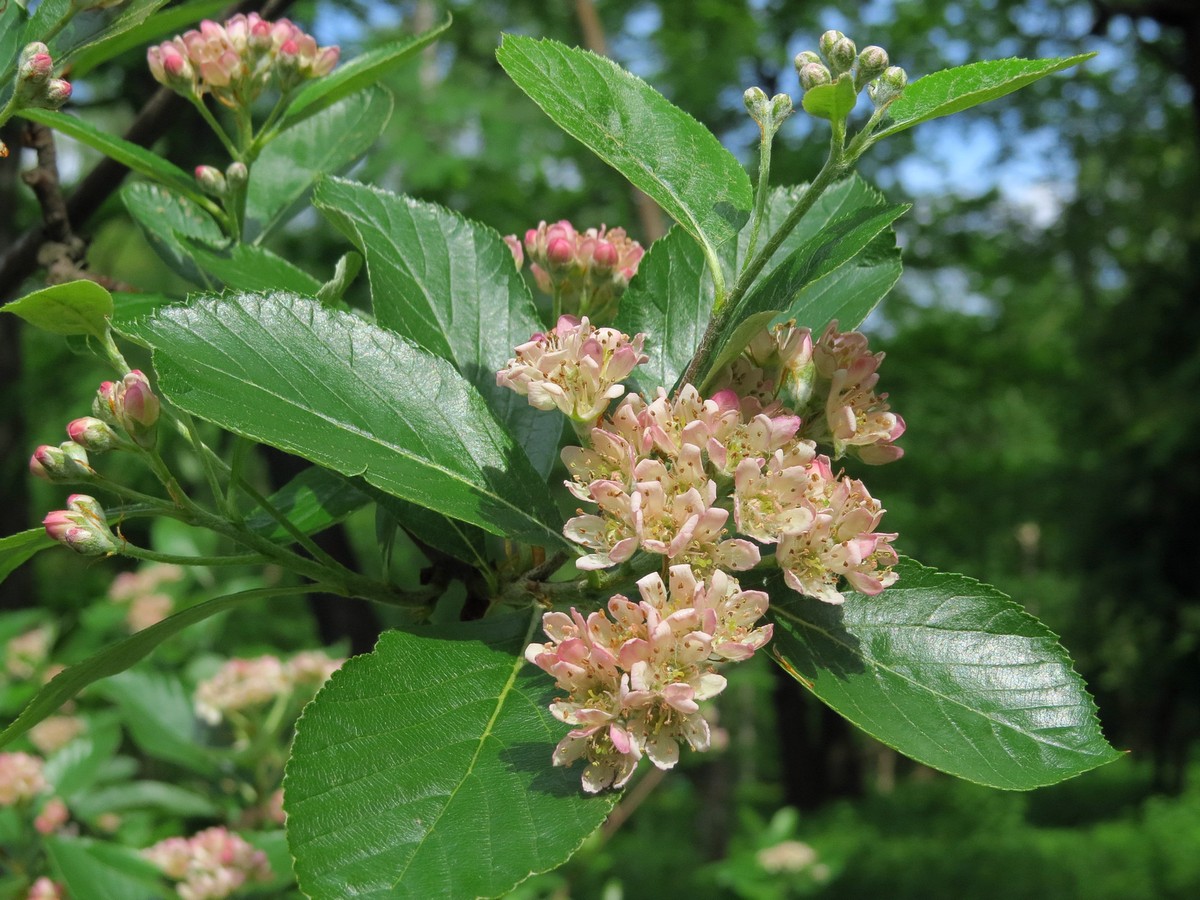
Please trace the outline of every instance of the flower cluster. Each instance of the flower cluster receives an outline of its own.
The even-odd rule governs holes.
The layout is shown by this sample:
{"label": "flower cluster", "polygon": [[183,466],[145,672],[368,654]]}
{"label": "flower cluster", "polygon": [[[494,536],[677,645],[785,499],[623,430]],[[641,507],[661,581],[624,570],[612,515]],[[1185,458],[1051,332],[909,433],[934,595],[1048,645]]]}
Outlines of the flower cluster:
{"label": "flower cluster", "polygon": [[344,661],[332,658],[318,651],[299,653],[288,662],[269,655],[251,659],[231,659],[224,664],[213,677],[199,684],[195,694],[195,707],[199,718],[212,725],[248,710],[260,709],[286,697],[296,696],[307,700]]}
{"label": "flower cluster", "polygon": [[[590,228],[581,233],[566,219],[550,224],[542,221],[536,229],[529,229],[524,236],[524,250],[531,262],[530,269],[539,288],[545,293],[558,296],[566,308],[604,319],[605,315],[636,273],[644,251],[640,244],[628,237],[623,228]],[[521,245],[514,235],[505,237],[519,268],[523,261]]]}
{"label": "flower cluster", "polygon": [[835,319],[814,343],[810,330],[788,323],[760,333],[718,378],[718,387],[727,388],[765,408],[785,407],[794,411],[803,420],[799,435],[831,450],[834,460],[849,452],[868,464],[881,464],[899,459],[904,451],[893,443],[905,432],[905,420],[890,410],[886,393],[877,395],[878,371],[885,354],[869,352],[867,338],[859,332],[838,332]]}
{"label": "flower cluster", "polygon": [[42,521],[48,536],[82,555],[106,555],[117,551],[121,541],[109,528],[104,510],[93,497],[75,493],[67,498],[67,509],[50,511]]}
{"label": "flower cluster", "polygon": [[26,680],[32,678],[42,667],[48,659],[55,636],[55,629],[48,624],[36,627],[12,638],[4,645],[4,673],[16,679]]}
{"label": "flower cluster", "polygon": [[[883,509],[862,482],[834,470],[832,461],[851,451],[865,462],[884,463],[902,455],[895,443],[905,425],[875,390],[882,354],[870,354],[865,336],[838,332],[835,321],[814,342],[811,331],[788,324],[762,333],[725,369],[715,374],[716,391],[708,398],[687,383],[672,397],[661,386],[653,397],[625,393],[620,383],[642,359],[643,334],[632,338],[565,317],[551,336],[537,334],[498,375],[498,382],[528,396],[531,404],[571,415],[584,444],[562,450],[571,495],[596,507],[567,520],[563,535],[590,551],[575,561],[580,570],[604,569],[656,555],[672,578],[669,600],[658,573],[640,580],[641,604],[616,596],[607,613],[550,612],[543,621],[548,643],[530,645],[527,658],[554,676],[567,695],[550,709],[572,729],[554,753],[556,765],[587,759],[583,782],[589,792],[626,783],[643,754],[664,769],[676,761],[680,741],[705,750],[710,734],[697,702],[720,693],[725,680],[711,670],[715,662],[744,659],[771,637],[770,627],[752,627],[767,608],[766,593],[742,590],[730,573],[759,566],[765,546],[789,588],[831,604],[844,603],[843,585],[874,596],[896,581],[895,534],[880,532]],[[610,414],[609,401],[624,396]]]}
{"label": "flower cluster", "polygon": [[47,787],[43,774],[43,761],[38,757],[22,752],[0,752],[0,807],[6,807],[29,802]]}
{"label": "flower cluster", "polygon": [[667,585],[656,572],[638,581],[640,604],[618,594],[610,600],[607,611],[592,612],[586,619],[576,610],[546,613],[542,623],[549,642],[529,645],[525,658],[555,677],[557,686],[569,695],[551,705],[552,714],[573,728],[554,750],[555,765],[569,765],[580,757],[588,760],[581,781],[589,793],[626,784],[644,754],[659,768],[671,768],[679,759],[679,743],[686,742],[695,750],[709,749],[710,728],[698,704],[724,690],[726,679],[712,670],[715,662],[747,659],[770,639],[773,626],[753,627],[767,609],[767,595],[760,591],[742,591],[737,581],[717,569],[707,581],[698,580],[689,565],[671,566]]}
{"label": "flower cluster", "polygon": [[832,30],[824,32],[819,41],[819,52],[802,51],[793,59],[803,91],[844,80],[851,82],[855,93],[866,87],[868,96],[878,111],[882,110],[899,97],[907,84],[907,73],[901,68],[889,65],[890,60],[885,50],[877,46],[869,46],[858,52],[855,42],[839,31]]}
{"label": "flower cluster", "polygon": [[271,23],[255,13],[234,15],[222,25],[209,20],[201,22],[200,27],[149,49],[147,55],[148,64],[156,80],[184,96],[197,97],[209,94],[227,107],[246,107],[275,82],[284,94],[306,80],[328,74],[337,63],[340,51],[337,46],[319,47],[314,38],[285,18]]}
{"label": "flower cluster", "polygon": [[515,348],[516,355],[497,375],[497,384],[528,397],[530,405],[543,410],[558,409],[575,423],[591,425],[606,410],[610,402],[626,392],[621,383],[636,366],[648,359],[642,352],[644,334],[632,339],[613,328],[595,328],[586,316],[581,319],[563,315],[551,331],[533,335],[529,341]]}
{"label": "flower cluster", "polygon": [[184,900],[219,900],[230,896],[248,882],[268,882],[274,879],[266,855],[235,834],[222,827],[213,827],[200,832],[189,838],[174,837],[166,839],[142,851],[142,855],[169,877],[179,882],[176,886],[178,894]]}
{"label": "flower cluster", "polygon": [[171,595],[161,589],[165,585],[178,582],[184,578],[184,571],[180,566],[158,563],[152,563],[143,566],[135,572],[129,571],[118,574],[110,586],[108,593],[109,598],[119,604],[126,605],[126,623],[131,631],[140,631],[164,619],[172,613],[175,602]]}

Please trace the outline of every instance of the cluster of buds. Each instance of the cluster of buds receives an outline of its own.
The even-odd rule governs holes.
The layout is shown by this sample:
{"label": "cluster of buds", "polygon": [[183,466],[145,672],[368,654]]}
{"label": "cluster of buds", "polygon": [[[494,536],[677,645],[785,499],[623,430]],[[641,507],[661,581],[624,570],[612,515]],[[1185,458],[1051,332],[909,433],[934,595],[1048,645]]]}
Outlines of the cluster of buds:
{"label": "cluster of buds", "polygon": [[175,889],[182,900],[219,900],[230,896],[248,882],[269,882],[274,879],[266,855],[237,835],[222,827],[213,827],[200,832],[189,838],[175,837],[166,839],[142,851],[142,855],[170,878],[178,882]]}
{"label": "cluster of buds", "polygon": [[332,673],[340,667],[345,660],[332,658],[318,650],[298,654],[286,662],[276,657],[268,655],[252,659],[231,659],[224,664],[213,677],[198,684],[195,696],[195,706],[198,717],[211,725],[217,725],[224,719],[237,717],[249,710],[260,710],[283,699],[296,698],[302,702],[311,698]]}
{"label": "cluster of buds", "polygon": [[145,375],[140,370],[132,370],[119,382],[102,382],[93,404],[93,415],[75,419],[67,425],[66,431],[70,440],[57,446],[43,445],[36,449],[29,462],[31,474],[54,483],[89,483],[97,477],[89,459],[89,453],[99,453],[116,449],[129,449],[135,444],[143,448],[152,448],[156,440],[156,426],[160,413],[160,402],[153,392]]}
{"label": "cluster of buds", "polygon": [[51,511],[42,521],[48,536],[78,553],[89,556],[106,555],[117,552],[122,542],[109,528],[104,510],[97,500],[87,495],[73,494],[67,499],[67,509]]}
{"label": "cluster of buds", "polygon": [[891,411],[886,394],[875,393],[884,353],[870,353],[867,338],[859,332],[839,332],[835,319],[814,343],[810,330],[787,323],[758,334],[738,358],[718,377],[717,387],[729,389],[767,409],[786,407],[801,417],[803,423],[798,435],[830,450],[835,460],[850,452],[867,464],[883,464],[900,458],[904,451],[894,443],[905,431],[904,419]]}
{"label": "cluster of buds", "polygon": [[[746,658],[771,637],[770,627],[753,628],[768,606],[766,593],[743,590],[728,573],[749,570],[761,563],[760,544],[770,549],[788,587],[833,605],[844,602],[843,585],[874,596],[896,581],[895,534],[879,532],[883,509],[862,482],[834,470],[832,460],[852,451],[865,462],[884,463],[902,455],[895,443],[905,425],[875,390],[882,354],[870,354],[863,334],[839,332],[832,322],[819,339],[790,323],[759,334],[739,357],[716,376],[717,390],[707,399],[692,385],[684,385],[673,398],[661,386],[652,398],[628,394],[619,383],[642,359],[644,335],[595,337],[587,320],[563,319],[552,337],[537,334],[498,375],[498,383],[526,395],[538,409],[558,408],[578,422],[585,446],[567,446],[562,453],[572,496],[597,508],[567,520],[563,535],[590,551],[575,561],[580,570],[612,568],[640,554],[661,556],[671,579],[669,597],[657,573],[640,580],[641,604],[616,596],[608,603],[608,614],[548,613],[543,623],[550,643],[529,646],[527,658],[554,676],[569,696],[550,707],[559,720],[574,727],[554,752],[556,765],[586,758],[583,786],[591,792],[626,783],[643,754],[664,769],[675,763],[680,742],[705,750],[710,736],[697,701],[717,695],[725,683],[711,665]],[[610,401],[623,397],[610,414]]]}
{"label": "cluster of buds", "polygon": [[769,138],[774,135],[782,124],[794,111],[791,97],[783,93],[777,94],[769,98],[761,88],[751,87],[744,92],[743,97],[745,108],[765,136]]}
{"label": "cluster of buds", "polygon": [[47,785],[43,775],[43,761],[38,757],[22,752],[0,752],[0,808],[14,806],[30,802],[46,789]]}
{"label": "cluster of buds", "polygon": [[231,191],[236,193],[244,188],[249,178],[249,170],[243,162],[235,161],[229,165],[223,174],[219,168],[208,165],[197,166],[194,170],[194,176],[199,187],[206,193],[219,199],[223,199],[230,195]]}
{"label": "cluster of buds", "polygon": [[551,675],[568,696],[551,704],[552,714],[573,728],[553,751],[555,765],[569,765],[581,758],[587,761],[582,777],[583,789],[594,793],[609,787],[620,788],[629,780],[643,754],[661,769],[671,768],[678,760],[682,741],[700,752],[709,749],[710,729],[698,705],[723,691],[727,680],[712,669],[716,662],[746,660],[771,638],[772,626],[754,627],[769,605],[765,592],[743,591],[737,581],[717,569],[708,580],[699,580],[688,565],[671,566],[667,585],[656,572],[639,579],[640,604],[616,594],[609,602],[607,611],[592,612],[586,619],[577,611],[545,613],[542,625],[549,642],[530,644],[524,656]]}
{"label": "cluster of buds", "polygon": [[802,50],[794,59],[802,90],[807,92],[815,87],[848,80],[856,94],[866,87],[870,99],[877,109],[885,108],[901,94],[907,83],[907,75],[902,68],[889,65],[889,56],[883,48],[871,45],[859,52],[854,42],[840,31],[832,30],[825,32],[819,40],[820,53]]}
{"label": "cluster of buds", "polygon": [[184,96],[199,97],[209,93],[222,104],[232,108],[247,107],[265,90],[275,83],[284,95],[306,80],[327,75],[337,63],[340,51],[337,46],[319,47],[314,39],[289,20],[267,21],[255,13],[238,14],[221,24],[205,19],[199,27],[149,49],[147,55],[148,64],[156,80]]}
{"label": "cluster of buds", "polygon": [[640,244],[628,237],[623,228],[590,228],[580,234],[567,219],[550,224],[542,221],[536,229],[529,229],[524,236],[524,253],[514,234],[505,238],[520,269],[526,253],[531,261],[530,269],[539,288],[547,294],[558,297],[566,309],[604,319],[636,273],[644,251]]}
{"label": "cluster of buds", "polygon": [[52,797],[44,805],[34,820],[35,831],[45,836],[57,833],[65,827],[70,818],[70,812],[65,802],[60,797]]}
{"label": "cluster of buds", "polygon": [[18,107],[57,109],[68,100],[72,92],[70,83],[62,79],[53,77],[54,62],[45,43],[33,42],[24,47],[19,56],[14,91],[14,100]]}
{"label": "cluster of buds", "polygon": [[591,426],[603,414],[612,400],[621,397],[625,391],[622,381],[628,377],[635,367],[648,359],[643,352],[644,334],[632,339],[613,328],[595,328],[586,316],[580,319],[564,315],[548,333],[537,333],[527,342],[515,348],[516,357],[497,373],[497,384],[528,397],[530,405],[542,410],[558,409],[574,423]]}

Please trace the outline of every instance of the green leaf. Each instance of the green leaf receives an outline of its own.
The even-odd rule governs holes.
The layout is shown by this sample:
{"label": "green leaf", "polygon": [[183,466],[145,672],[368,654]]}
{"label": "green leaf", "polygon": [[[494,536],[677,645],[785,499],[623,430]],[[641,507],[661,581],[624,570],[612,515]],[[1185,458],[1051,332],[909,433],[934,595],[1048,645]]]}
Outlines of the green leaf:
{"label": "green leaf", "polygon": [[[70,15],[72,0],[42,0],[27,21],[21,35],[20,44],[21,48],[30,42],[39,41],[50,43],[46,38],[56,26]],[[52,45],[51,50],[55,49]]]}
{"label": "green leaf", "polygon": [[0,747],[5,746],[49,715],[87,686],[101,679],[124,671],[145,657],[167,639],[187,627],[257,597],[276,596],[286,593],[305,593],[305,588],[271,588],[246,591],[219,597],[191,607],[103,649],[86,660],[62,671],[53,680],[42,686],[34,698],[13,722],[0,732]]}
{"label": "green leaf", "polygon": [[[227,0],[195,0],[160,12],[148,18],[143,15],[138,18],[122,16],[119,31],[107,30],[101,38],[71,52],[71,74],[73,78],[81,78],[101,64],[129,50],[146,47],[160,37],[182,31],[187,26],[204,18],[215,16],[229,5]],[[155,0],[151,5],[156,8],[163,4]]]}
{"label": "green leaf", "polygon": [[443,21],[428,31],[413,37],[390,42],[360,55],[338,67],[329,75],[309,82],[291,101],[279,127],[282,131],[324,109],[341,99],[376,84],[389,72],[419,50],[431,43],[452,24],[452,17],[448,12]]}
{"label": "green leaf", "polygon": [[160,389],[180,408],[237,433],[301,456],[347,475],[362,475],[367,482],[391,494],[503,535],[546,546],[563,547],[558,514],[543,478],[532,469],[522,451],[488,411],[480,395],[445,361],[431,356],[400,337],[351,314],[325,308],[313,300],[278,294],[211,296],[165,310],[125,330],[154,349]]}
{"label": "green leaf", "polygon": [[933,73],[908,85],[900,96],[887,108],[891,123],[876,134],[875,140],[892,135],[926,121],[955,113],[1006,95],[1048,75],[1076,65],[1094,56],[1094,52],[1063,58],[1028,60],[1018,58],[977,62]]}
{"label": "green leaf", "polygon": [[121,325],[151,314],[163,306],[169,305],[179,300],[162,294],[152,293],[131,293],[113,292],[114,310],[112,322],[116,330],[120,331]]}
{"label": "green leaf", "polygon": [[195,284],[211,287],[213,283],[193,261],[191,247],[197,242],[214,245],[224,242],[226,238],[219,224],[207,211],[187,198],[159,185],[142,182],[127,184],[120,191],[120,197],[130,215],[138,224],[146,240],[164,262],[174,271]]}
{"label": "green leaf", "polygon": [[34,326],[58,335],[90,335],[103,339],[114,310],[113,299],[109,292],[94,281],[84,279],[51,286],[27,295],[0,307],[0,311],[13,313]]}
{"label": "green leaf", "polygon": [[4,581],[12,572],[41,550],[56,546],[56,542],[48,536],[44,529],[39,527],[0,538],[0,582]]}
{"label": "green leaf", "polygon": [[204,208],[214,208],[212,202],[195,188],[194,180],[181,169],[149,150],[101,130],[79,118],[56,111],[43,109],[22,108],[18,114],[23,117],[50,127],[95,149],[132,170],[160,183]]}
{"label": "green leaf", "polygon": [[670,103],[650,85],[605,58],[552,41],[505,34],[496,56],[509,75],[555,122],[652,198],[705,248],[705,257],[715,263],[718,248],[735,239],[752,206],[751,183],[740,164],[703,125]]}
{"label": "green leaf", "polygon": [[347,97],[275,137],[252,165],[246,205],[246,233],[258,242],[290,217],[316,181],[325,174],[337,173],[350,165],[369,148],[384,130],[392,114],[394,103],[392,95],[382,88],[374,87]]}
{"label": "green leaf", "polygon": [[79,793],[85,793],[94,783],[104,767],[114,756],[121,742],[120,727],[113,721],[102,722],[92,718],[87,733],[74,739],[51,756],[46,762],[43,773],[47,783],[51,785],[55,794],[71,803]]}
{"label": "green leaf", "polygon": [[15,0],[10,0],[6,5],[0,2],[0,98],[4,97],[5,89],[15,68],[17,55],[22,46],[20,39],[23,32],[22,21],[25,17],[25,12]]}
{"label": "green leaf", "polygon": [[485,532],[467,523],[445,517],[429,509],[380,493],[376,501],[392,518],[396,524],[404,528],[418,543],[421,548],[428,547],[446,554],[460,561],[479,569],[485,569],[488,564]]}
{"label": "green leaf", "polygon": [[686,368],[700,342],[708,323],[714,302],[714,288],[700,247],[681,228],[673,228],[663,237],[653,243],[639,264],[638,273],[622,296],[614,327],[630,335],[646,333],[645,351],[649,361],[636,368],[633,375],[643,391],[651,393],[659,386],[670,388]]}
{"label": "green leaf", "polygon": [[882,234],[849,264],[839,268],[830,275],[802,288],[788,308],[777,315],[772,324],[794,320],[800,325],[809,327],[818,337],[832,320],[837,320],[841,331],[856,329],[894,286],[902,274],[902,262],[891,231]]}
{"label": "green leaf", "polygon": [[[84,74],[77,69],[76,60],[82,51],[108,46],[145,23],[158,9],[166,4],[167,0],[130,0],[118,10],[116,16],[108,21],[97,31],[87,33],[82,42],[76,43],[74,32],[69,43],[73,45],[67,53],[55,53],[56,66],[69,73],[73,80]],[[97,9],[100,16],[111,15]],[[103,58],[110,58],[114,53],[110,53]]]}
{"label": "green leaf", "polygon": [[157,868],[141,857],[137,850],[111,843],[82,838],[52,836],[44,839],[43,845],[57,876],[64,886],[68,895],[83,900],[125,900],[163,896],[163,884]]}
{"label": "green leaf", "polygon": [[803,108],[811,115],[828,120],[844,120],[854,108],[857,102],[858,96],[854,86],[854,77],[850,74],[845,74],[833,83],[815,86],[804,93],[802,101]]}
{"label": "green leaf", "polygon": [[[314,534],[340,521],[373,499],[343,475],[319,466],[314,466],[302,471],[267,499],[303,533]],[[290,533],[265,511],[260,510],[246,517],[243,524],[273,541],[289,543],[292,539]]]}
{"label": "green leaf", "polygon": [[90,791],[75,798],[71,804],[71,811],[74,816],[87,820],[106,813],[122,813],[132,810],[151,810],[174,817],[215,819],[220,817],[221,809],[209,799],[195,792],[172,784],[154,781],[141,780]]}
{"label": "green leaf", "polygon": [[566,860],[612,809],[616,793],[587,797],[580,788],[579,771],[551,767],[550,754],[565,730],[546,710],[554,688],[541,672],[525,664],[521,653],[540,617],[520,615],[457,627],[449,639],[439,632],[384,634],[373,653],[350,660],[327,684],[300,719],[285,782],[288,837],[302,891],[314,897],[471,897],[503,894],[531,874],[548,871]]}
{"label": "green leaf", "polygon": [[216,775],[219,770],[211,756],[197,743],[199,734],[192,704],[178,678],[153,672],[125,671],[96,685],[93,690],[117,706],[133,740],[149,757],[178,764],[201,774]]}
{"label": "green leaf", "polygon": [[190,257],[202,268],[231,289],[249,291],[283,290],[310,296],[315,295],[321,288],[320,281],[289,261],[262,247],[243,243],[235,243],[224,249],[211,248],[201,241],[189,240],[183,242]]}
{"label": "green leaf", "polygon": [[780,664],[824,702],[872,736],[917,761],[965,779],[996,788],[1024,790],[1055,783],[1119,758],[1101,734],[1094,703],[1055,634],[997,589],[961,575],[943,573],[903,559],[898,583],[875,598],[848,592],[845,606],[831,606],[793,593],[776,578],[771,585],[771,616],[776,632],[769,649]]}
{"label": "green leaf", "polygon": [[527,286],[514,265],[512,255],[499,233],[442,207],[342,179],[326,179],[316,188],[314,203],[328,219],[358,246],[366,257],[377,323],[406,337],[433,354],[447,359],[479,390],[498,419],[512,432],[544,478],[556,462],[563,416],[530,407],[528,399],[496,384],[496,374],[514,354],[514,348],[543,329]]}

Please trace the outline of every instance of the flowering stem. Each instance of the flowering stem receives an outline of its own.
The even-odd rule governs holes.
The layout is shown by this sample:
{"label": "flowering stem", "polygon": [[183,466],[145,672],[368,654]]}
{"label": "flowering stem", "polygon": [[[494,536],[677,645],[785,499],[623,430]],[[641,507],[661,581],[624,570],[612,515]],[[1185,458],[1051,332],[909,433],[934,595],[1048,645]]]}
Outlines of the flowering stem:
{"label": "flowering stem", "polygon": [[204,446],[193,418],[188,414],[181,412],[179,417],[186,429],[193,447],[200,459],[211,492],[219,510],[225,515],[229,512],[226,502],[225,494],[222,489],[214,466],[208,455],[204,453]]}
{"label": "flowering stem", "polygon": [[167,563],[176,565],[213,567],[230,566],[259,565],[272,561],[267,557],[258,553],[223,556],[192,556],[162,553],[124,543],[118,552],[122,555],[145,561]]}
{"label": "flowering stem", "polygon": [[352,574],[354,573],[323,550],[307,535],[302,531],[280,510],[265,496],[238,475],[236,482],[237,487],[246,493],[303,547],[316,559],[327,566]]}
{"label": "flowering stem", "polygon": [[191,93],[188,97],[205,121],[215,133],[233,160],[241,159],[241,154],[224,129],[215,118],[204,103],[202,98]]}
{"label": "flowering stem", "polygon": [[775,131],[760,125],[760,153],[755,202],[751,232],[746,252],[746,261],[750,261],[756,247],[760,229],[765,212],[767,198],[769,193],[769,176],[771,164],[771,152]]}

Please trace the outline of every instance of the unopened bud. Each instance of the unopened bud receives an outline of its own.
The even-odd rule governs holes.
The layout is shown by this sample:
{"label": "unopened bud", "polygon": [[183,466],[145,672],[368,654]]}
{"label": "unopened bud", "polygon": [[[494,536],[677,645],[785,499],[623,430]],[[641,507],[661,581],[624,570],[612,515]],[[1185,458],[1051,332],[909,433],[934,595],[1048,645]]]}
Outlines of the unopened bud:
{"label": "unopened bud", "polygon": [[52,79],[48,84],[44,93],[42,105],[50,109],[57,109],[67,102],[72,93],[72,85],[64,79]]}
{"label": "unopened bud", "polygon": [[789,116],[794,112],[793,102],[790,96],[784,93],[780,93],[773,96],[770,101],[770,109],[772,118],[776,128]]}
{"label": "unopened bud", "polygon": [[831,72],[824,65],[817,63],[808,63],[803,66],[799,73],[800,85],[805,92],[817,86],[832,83]]}
{"label": "unopened bud", "polygon": [[249,175],[247,166],[241,162],[233,162],[227,168],[225,174],[225,178],[231,187],[240,187],[245,185],[248,180]]}
{"label": "unopened bud", "polygon": [[116,413],[116,384],[110,381],[105,381],[99,386],[96,396],[93,401],[92,410],[95,416],[111,426],[118,424]]}
{"label": "unopened bud", "polygon": [[823,64],[823,59],[818,53],[806,50],[797,54],[794,59],[794,66],[798,72],[804,65],[811,63]]}
{"label": "unopened bud", "polygon": [[519,272],[522,269],[524,261],[524,251],[520,240],[514,233],[503,237],[504,242],[508,247],[513,256],[516,267]]}
{"label": "unopened bud", "polygon": [[835,42],[826,55],[829,61],[831,72],[836,75],[840,75],[851,70],[858,56],[857,49],[853,41],[845,37]]}
{"label": "unopened bud", "polygon": [[36,84],[45,84],[50,78],[53,67],[53,58],[47,53],[42,52],[29,55],[20,65],[18,71],[18,79],[23,82],[30,82]]}
{"label": "unopened bud", "polygon": [[592,254],[593,261],[596,266],[607,269],[610,269],[616,266],[619,260],[619,255],[615,246],[610,242],[606,240],[598,240],[594,248]]}
{"label": "unopened bud", "polygon": [[67,427],[67,432],[72,441],[86,450],[92,452],[101,452],[121,447],[125,444],[118,435],[103,421],[95,417],[81,417],[70,422]]}
{"label": "unopened bud", "polygon": [[761,88],[757,87],[751,87],[746,89],[743,95],[743,99],[746,110],[755,121],[761,124],[767,103],[767,96]]}
{"label": "unopened bud", "polygon": [[89,463],[87,453],[84,447],[73,442],[67,441],[57,447],[46,445],[38,446],[30,460],[30,472],[36,476],[53,483],[89,481],[96,475]]}
{"label": "unopened bud", "polygon": [[147,51],[147,62],[154,78],[160,83],[185,96],[194,94],[196,90],[196,75],[192,65],[174,42],[166,42],[159,45],[150,47]]}
{"label": "unopened bud", "polygon": [[889,58],[884,48],[872,45],[863,49],[859,55],[857,65],[857,81],[861,85],[872,80],[880,75],[889,66]]}
{"label": "unopened bud", "polygon": [[574,244],[565,238],[559,237],[549,241],[546,250],[546,255],[548,263],[554,266],[563,267],[569,266],[574,258]]}
{"label": "unopened bud", "polygon": [[51,511],[42,521],[48,535],[53,539],[84,555],[101,555],[111,553],[118,548],[118,541],[108,528],[103,509],[95,499],[85,495],[72,495],[68,500],[68,509]]}
{"label": "unopened bud", "polygon": [[844,39],[845,35],[841,32],[836,30],[829,30],[821,35],[818,44],[819,50],[828,60],[832,49],[837,42]]}
{"label": "unopened bud", "polygon": [[226,179],[219,169],[208,165],[199,165],[194,170],[194,175],[197,182],[203,191],[211,196],[222,197],[226,192]]}
{"label": "unopened bud", "polygon": [[160,402],[151,389],[147,378],[140,370],[133,370],[125,376],[116,390],[117,396],[117,419],[131,438],[142,447],[153,447],[156,438],[155,428],[160,412]]}
{"label": "unopened bud", "polygon": [[907,83],[907,74],[902,68],[893,66],[886,69],[868,88],[868,95],[876,107],[881,108],[886,106],[899,97]]}

